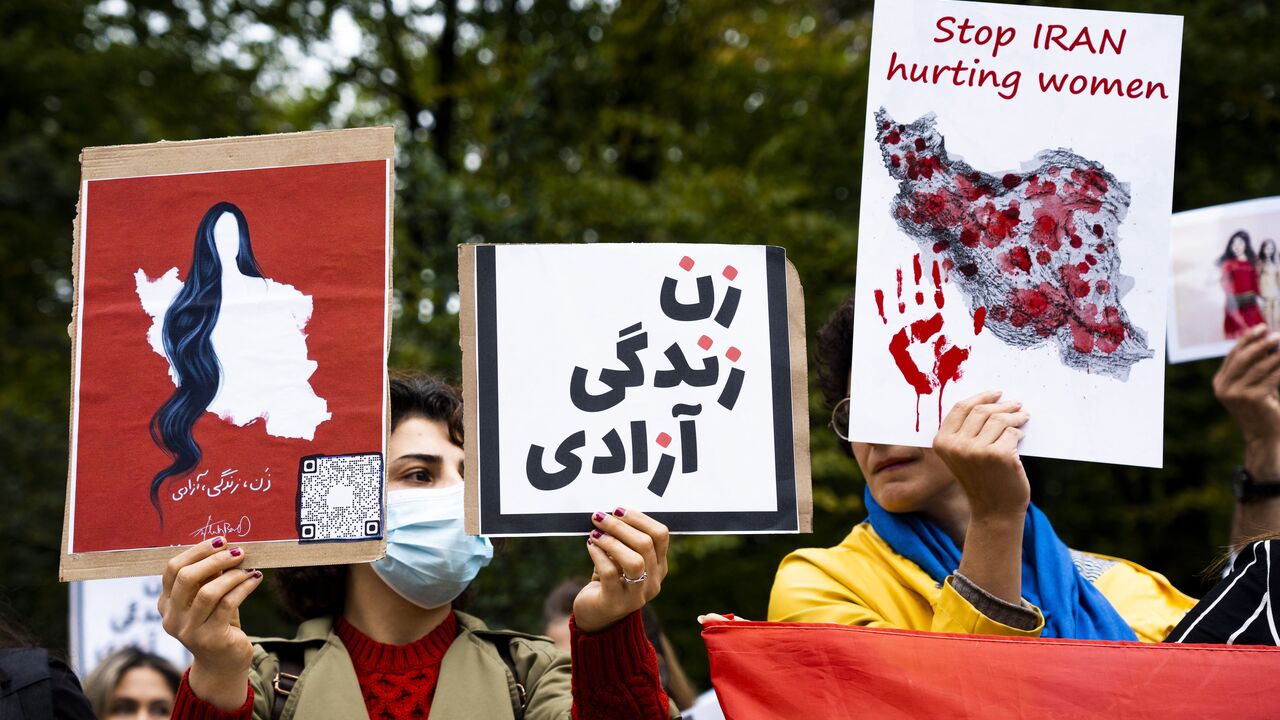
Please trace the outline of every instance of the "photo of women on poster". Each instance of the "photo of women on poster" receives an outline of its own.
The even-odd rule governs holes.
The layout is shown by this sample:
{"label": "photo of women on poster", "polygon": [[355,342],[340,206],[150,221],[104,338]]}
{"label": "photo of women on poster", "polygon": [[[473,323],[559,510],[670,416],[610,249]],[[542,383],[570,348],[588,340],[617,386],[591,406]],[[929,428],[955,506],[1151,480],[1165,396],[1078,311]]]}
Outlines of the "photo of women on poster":
{"label": "photo of women on poster", "polygon": [[1249,234],[1239,229],[1230,237],[1223,255],[1219,260],[1222,286],[1225,294],[1225,311],[1223,323],[1223,334],[1228,339],[1235,339],[1248,328],[1265,321],[1258,307],[1259,294],[1257,264],[1258,260],[1253,248]]}
{"label": "photo of women on poster", "polygon": [[1261,244],[1258,255],[1257,271],[1258,275],[1260,306],[1263,318],[1269,327],[1273,328],[1280,327],[1280,258],[1277,258],[1277,245],[1273,239],[1265,239]]}
{"label": "photo of women on poster", "polygon": [[1275,238],[1280,235],[1280,198],[1273,197],[1239,202],[1182,212],[1174,215],[1172,226],[1172,286],[1169,323],[1169,360],[1176,362],[1224,356],[1236,339],[1249,328],[1264,323],[1272,329],[1280,329],[1280,251]]}

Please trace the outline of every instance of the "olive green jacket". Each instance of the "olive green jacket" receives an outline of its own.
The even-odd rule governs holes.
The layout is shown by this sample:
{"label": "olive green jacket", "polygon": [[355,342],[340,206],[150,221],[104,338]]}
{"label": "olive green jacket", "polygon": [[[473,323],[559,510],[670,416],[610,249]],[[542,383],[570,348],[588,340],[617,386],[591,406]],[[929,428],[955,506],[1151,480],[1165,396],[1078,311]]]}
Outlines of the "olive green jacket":
{"label": "olive green jacket", "polygon": [[[520,701],[509,671],[493,643],[508,643],[518,679],[526,694],[525,720],[570,719],[572,704],[570,658],[544,637],[515,632],[489,630],[480,620],[457,611],[460,632],[443,657],[439,679],[428,720],[513,720]],[[281,720],[367,720],[368,716],[354,667],[345,646],[333,630],[331,618],[318,618],[301,623],[295,638],[256,638],[249,680],[254,693],[253,719],[268,720],[276,697],[273,681],[280,666],[273,649],[289,644],[303,647],[304,668],[285,703]]]}

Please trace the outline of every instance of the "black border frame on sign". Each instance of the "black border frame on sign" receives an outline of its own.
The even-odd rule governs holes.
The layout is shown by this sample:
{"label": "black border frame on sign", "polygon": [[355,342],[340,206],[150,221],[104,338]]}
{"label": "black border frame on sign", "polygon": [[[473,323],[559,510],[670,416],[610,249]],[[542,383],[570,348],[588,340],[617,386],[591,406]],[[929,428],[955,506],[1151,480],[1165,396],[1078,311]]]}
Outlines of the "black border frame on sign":
{"label": "black border frame on sign", "polygon": [[[792,408],[790,353],[785,250],[771,246],[765,248],[774,440],[776,511],[649,512],[673,532],[733,533],[738,532],[797,532],[798,526]],[[499,399],[497,343],[496,246],[480,246],[475,248],[476,338],[478,429],[480,534],[491,535],[546,534],[584,534],[593,529],[588,512],[532,514],[502,513],[500,506],[501,480],[500,476]]]}

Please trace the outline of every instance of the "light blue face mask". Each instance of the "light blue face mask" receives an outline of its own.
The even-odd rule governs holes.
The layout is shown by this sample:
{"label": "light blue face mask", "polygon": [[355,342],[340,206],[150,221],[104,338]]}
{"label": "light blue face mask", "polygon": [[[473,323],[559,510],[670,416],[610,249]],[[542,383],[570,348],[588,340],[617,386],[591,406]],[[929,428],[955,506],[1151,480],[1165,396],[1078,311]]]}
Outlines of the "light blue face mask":
{"label": "light blue face mask", "polygon": [[372,567],[381,579],[405,599],[423,608],[440,607],[456,599],[476,576],[481,568],[489,564],[494,552],[488,538],[467,535],[464,530],[464,486],[460,484],[445,488],[418,488],[389,491],[387,495],[387,554],[372,563]]}

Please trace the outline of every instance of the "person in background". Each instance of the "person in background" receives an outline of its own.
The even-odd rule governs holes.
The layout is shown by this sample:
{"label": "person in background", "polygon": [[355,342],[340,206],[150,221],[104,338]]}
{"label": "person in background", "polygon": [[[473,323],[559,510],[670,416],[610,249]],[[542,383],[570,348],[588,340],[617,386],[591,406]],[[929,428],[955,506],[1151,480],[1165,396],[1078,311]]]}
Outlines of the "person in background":
{"label": "person in background", "polygon": [[[644,633],[656,654],[661,682],[668,696],[682,713],[688,710],[698,698],[697,691],[680,664],[673,647],[663,630],[659,618],[651,606],[647,605],[641,610]],[[568,649],[570,634],[570,620],[574,599],[587,583],[570,578],[559,584],[548,594],[543,607],[544,635],[552,639],[558,648]]]}
{"label": "person in background", "polygon": [[656,659],[644,636],[639,611],[657,594],[667,570],[668,529],[639,511],[622,508],[594,513],[584,547],[595,569],[591,580],[574,599],[570,628],[573,662],[545,639],[519,632],[489,630],[480,620],[456,610],[452,605],[493,555],[488,539],[466,534],[463,528],[463,431],[461,398],[452,386],[423,375],[395,375],[390,382],[391,433],[387,448],[387,555],[371,563],[300,568],[276,573],[285,607],[304,620],[294,638],[250,639],[240,627],[238,607],[262,581],[263,573],[244,567],[247,553],[218,536],[184,550],[168,563],[158,604],[165,629],[191,650],[194,660],[178,691],[174,718],[212,720],[357,718],[459,720],[515,717],[519,720],[659,720],[677,715],[661,687]]}
{"label": "person in background", "polygon": [[567,652],[571,649],[569,623],[574,599],[586,583],[576,580],[565,580],[555,587],[544,601],[543,610],[544,629],[543,634],[552,640],[556,648]]}
{"label": "person in background", "polygon": [[63,661],[53,656],[45,649],[38,647],[27,631],[9,617],[7,612],[0,611],[0,720],[94,720],[93,712],[75,675]]}
{"label": "person in background", "polygon": [[103,659],[85,679],[84,689],[98,720],[169,720],[181,678],[181,672],[165,658],[131,646],[116,650]]}
{"label": "person in background", "polygon": [[[785,557],[777,573],[769,604],[770,621],[823,622],[967,634],[1159,642],[1167,639],[1196,602],[1175,589],[1163,576],[1128,561],[1069,549],[1058,537],[1048,519],[1030,501],[1030,485],[1017,451],[1029,412],[998,392],[982,393],[957,403],[941,424],[932,449],[850,442],[844,436],[850,412],[875,412],[874,408],[852,407],[848,398],[854,306],[850,297],[819,330],[817,349],[820,382],[843,448],[854,457],[867,483],[864,498],[868,514],[837,547],[798,550]],[[1247,330],[1216,376],[1213,388],[1247,438],[1244,465],[1237,471],[1232,546],[1242,549],[1251,535],[1280,529],[1280,336],[1261,326]],[[1228,642],[1230,637],[1197,636],[1197,642]],[[1248,621],[1274,622],[1255,613]],[[1261,549],[1256,545],[1248,550],[1256,558]],[[1255,573],[1270,565],[1252,564]],[[1249,610],[1260,606],[1256,595]]]}

